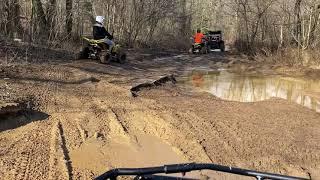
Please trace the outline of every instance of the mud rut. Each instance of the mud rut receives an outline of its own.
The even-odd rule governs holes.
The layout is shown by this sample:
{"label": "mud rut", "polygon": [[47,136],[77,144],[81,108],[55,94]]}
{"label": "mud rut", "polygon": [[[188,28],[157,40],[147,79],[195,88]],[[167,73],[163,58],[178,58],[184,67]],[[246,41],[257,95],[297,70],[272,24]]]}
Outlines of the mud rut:
{"label": "mud rut", "polygon": [[[170,162],[170,160],[156,164],[152,160],[148,161],[148,156],[143,154],[144,150],[148,144],[142,143],[141,134],[155,137],[162,143],[168,145],[178,158],[179,162],[207,162],[237,164],[241,164],[241,160],[235,160],[239,152],[232,144],[232,140],[241,138],[235,128],[227,125],[223,122],[211,122],[196,113],[198,110],[187,109],[178,111],[170,105],[164,105],[158,102],[167,98],[159,99],[143,94],[137,98],[132,97],[130,90],[130,85],[116,85],[110,82],[118,78],[110,72],[103,74],[99,72],[90,72],[82,70],[86,65],[79,69],[81,63],[71,63],[66,65],[32,66],[18,70],[9,82],[16,93],[36,97],[39,109],[51,116],[45,120],[32,122],[26,125],[9,130],[0,132],[0,175],[1,179],[90,179],[111,168],[128,166],[159,165]],[[308,159],[313,162],[320,158],[318,153]],[[179,92],[169,92],[168,96],[179,96]],[[123,71],[123,79],[129,72]],[[124,160],[129,157],[130,163]],[[128,157],[120,157],[129,153]],[[309,170],[301,170],[299,174]],[[136,158],[130,157],[131,152]],[[315,120],[320,116],[314,115]],[[96,70],[102,67],[95,66]],[[207,99],[216,99],[212,97]]]}
{"label": "mud rut", "polygon": [[[197,141],[192,134],[185,131],[180,131],[172,124],[163,119],[169,117],[168,112],[162,112],[156,109],[147,108],[148,106],[156,108],[155,103],[149,100],[145,102],[140,100],[133,99],[128,90],[113,85],[106,82],[101,82],[97,84],[94,82],[88,82],[78,85],[62,85],[56,82],[65,81],[71,75],[55,68],[53,68],[46,74],[48,79],[55,81],[53,82],[48,81],[44,83],[32,82],[28,84],[29,78],[23,79],[22,83],[28,86],[37,85],[36,91],[31,89],[28,93],[38,97],[40,108],[44,111],[50,114],[50,118],[41,122],[34,122],[30,124],[7,132],[0,135],[1,141],[1,163],[0,176],[8,179],[90,179],[111,167],[113,162],[109,162],[105,158],[106,166],[101,166],[98,171],[74,168],[70,152],[80,147],[88,141],[96,141],[102,146],[106,145],[110,141],[122,144],[139,144],[136,136],[140,134],[147,134],[155,136],[169,144],[178,144],[174,148],[176,152],[183,156],[187,160],[202,162],[210,162],[210,159],[203,148]],[[83,76],[83,74],[74,74],[73,77],[79,76]]]}

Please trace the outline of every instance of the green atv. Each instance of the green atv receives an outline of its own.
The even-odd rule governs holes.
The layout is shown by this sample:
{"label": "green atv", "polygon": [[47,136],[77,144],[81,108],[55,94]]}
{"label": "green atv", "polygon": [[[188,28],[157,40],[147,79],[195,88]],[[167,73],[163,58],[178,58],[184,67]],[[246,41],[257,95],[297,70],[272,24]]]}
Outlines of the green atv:
{"label": "green atv", "polygon": [[104,43],[104,40],[98,40],[90,39],[85,37],[81,37],[87,42],[87,46],[81,51],[79,55],[79,59],[90,59],[97,60],[101,63],[106,64],[112,62],[117,62],[122,64],[126,62],[126,55],[123,51],[122,47],[118,44],[114,45],[112,48],[111,53],[108,46],[108,45]]}

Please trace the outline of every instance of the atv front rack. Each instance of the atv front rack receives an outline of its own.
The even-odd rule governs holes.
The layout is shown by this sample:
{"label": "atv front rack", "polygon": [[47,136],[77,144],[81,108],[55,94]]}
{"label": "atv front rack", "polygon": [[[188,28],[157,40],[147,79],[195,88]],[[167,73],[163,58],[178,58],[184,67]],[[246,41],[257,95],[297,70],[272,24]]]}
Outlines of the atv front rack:
{"label": "atv front rack", "polygon": [[[134,168],[114,169],[107,172],[94,179],[96,180],[115,179],[120,176],[136,176],[136,179],[162,179],[167,178],[163,176],[151,176],[157,174],[168,174],[185,173],[193,171],[202,170],[210,170],[223,172],[251,177],[254,177],[259,180],[269,179],[282,180],[307,180],[306,178],[294,177],[262,172],[243,169],[213,164],[202,164],[191,163],[187,164],[182,164],[168,165],[156,167],[142,168]],[[167,177],[169,179],[172,179],[172,177]]]}

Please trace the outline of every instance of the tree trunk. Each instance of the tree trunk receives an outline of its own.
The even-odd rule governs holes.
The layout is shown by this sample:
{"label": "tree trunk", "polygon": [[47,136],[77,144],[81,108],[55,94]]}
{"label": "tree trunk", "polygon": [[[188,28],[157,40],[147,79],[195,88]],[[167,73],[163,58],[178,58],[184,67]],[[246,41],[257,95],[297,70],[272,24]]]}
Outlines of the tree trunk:
{"label": "tree trunk", "polygon": [[296,0],[294,9],[295,23],[295,28],[294,33],[295,37],[298,42],[297,41],[297,45],[301,44],[302,31],[301,22],[301,4],[302,0]]}
{"label": "tree trunk", "polygon": [[279,45],[279,49],[283,47],[283,40],[284,42],[283,38],[284,40],[283,35],[283,26],[281,23],[280,28],[280,36]]}
{"label": "tree trunk", "polygon": [[310,44],[312,45],[314,43],[315,39],[315,35],[316,29],[318,26],[319,21],[320,17],[320,5],[316,5],[315,7],[315,11],[313,15],[314,19],[314,21],[310,31]]}
{"label": "tree trunk", "polygon": [[13,21],[14,25],[13,23],[14,31],[15,32],[17,33],[17,36],[21,37],[23,33],[23,28],[20,21],[20,5],[18,0],[14,0],[12,1],[13,5],[12,3],[13,16],[14,15],[12,23]]}
{"label": "tree trunk", "polygon": [[4,30],[3,30],[5,34],[12,38],[17,36],[21,37],[21,36],[23,32],[23,28],[20,21],[20,5],[18,0],[12,0],[10,1],[4,1],[3,3],[4,9],[2,9],[4,14],[5,19],[4,22],[5,22],[4,25],[5,26]]}
{"label": "tree trunk", "polygon": [[40,28],[38,32],[43,36],[47,37],[48,35],[48,29],[47,22],[44,11],[43,9],[41,0],[32,0],[33,15],[36,19],[37,20],[33,20],[34,25]]}
{"label": "tree trunk", "polygon": [[8,1],[4,1],[4,11],[3,13],[5,14],[4,19],[4,29],[5,35],[9,35],[9,37],[12,37],[13,34],[12,33],[13,30],[12,23],[13,25],[12,20],[12,14],[11,5],[10,1],[6,0]]}
{"label": "tree trunk", "polygon": [[51,40],[53,37],[52,37],[55,33],[56,18],[55,20],[56,13],[56,0],[50,0],[49,2],[49,6],[47,12],[48,29],[49,29],[50,36]]}
{"label": "tree trunk", "polygon": [[73,21],[72,10],[72,0],[66,0],[66,31],[68,36],[70,36],[72,32]]}

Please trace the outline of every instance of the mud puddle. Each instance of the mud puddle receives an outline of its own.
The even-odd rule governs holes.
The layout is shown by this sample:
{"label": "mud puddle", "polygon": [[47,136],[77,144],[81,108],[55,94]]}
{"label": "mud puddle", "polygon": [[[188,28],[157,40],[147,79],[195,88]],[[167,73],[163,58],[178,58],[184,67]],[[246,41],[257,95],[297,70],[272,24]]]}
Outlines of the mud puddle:
{"label": "mud puddle", "polygon": [[[135,140],[128,141],[119,137],[116,139],[112,139],[109,141],[103,141],[95,139],[91,139],[86,142],[79,148],[70,152],[72,161],[72,166],[77,169],[82,171],[89,170],[95,174],[101,174],[109,170],[116,168],[136,168],[162,166],[168,164],[189,163],[188,160],[171,146],[155,136],[143,134],[135,136]],[[158,175],[178,178],[205,179],[212,177],[218,177],[221,179],[254,179],[252,178],[245,177],[213,171],[206,170],[202,171],[195,171],[184,174],[180,173],[172,174],[158,174]]]}
{"label": "mud puddle", "polygon": [[11,102],[0,101],[0,132],[17,128],[28,124],[33,122],[38,121],[46,120],[49,116],[49,115],[43,112],[38,111],[34,106],[34,102],[30,100],[20,100],[16,102],[15,101]]}
{"label": "mud puddle", "polygon": [[[93,170],[96,174],[100,174],[104,172],[113,168],[117,168],[121,167],[132,168],[140,167],[155,166],[167,164],[172,164],[184,162],[187,162],[185,158],[181,155],[176,152],[170,145],[162,141],[158,138],[150,135],[137,135],[134,141],[132,138],[130,141],[121,137],[113,138],[106,141],[93,139],[89,140],[83,144],[82,144],[80,148],[73,151],[71,151],[71,157],[74,167],[81,169],[88,169]],[[83,156],[84,153],[87,156]]]}
{"label": "mud puddle", "polygon": [[193,90],[207,92],[212,94],[222,99],[226,100],[242,102],[256,102],[266,100],[273,98],[281,98],[301,105],[320,113],[320,79],[297,78],[280,76],[278,75],[264,75],[258,74],[248,75],[232,73],[225,70],[212,71],[194,70],[189,73],[183,78],[183,83],[192,88]]}

